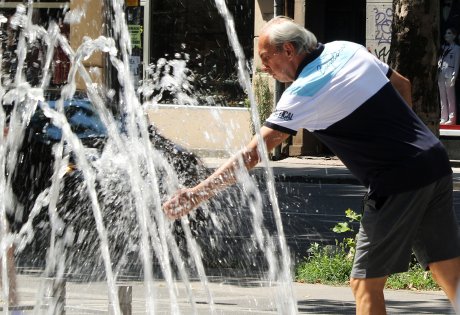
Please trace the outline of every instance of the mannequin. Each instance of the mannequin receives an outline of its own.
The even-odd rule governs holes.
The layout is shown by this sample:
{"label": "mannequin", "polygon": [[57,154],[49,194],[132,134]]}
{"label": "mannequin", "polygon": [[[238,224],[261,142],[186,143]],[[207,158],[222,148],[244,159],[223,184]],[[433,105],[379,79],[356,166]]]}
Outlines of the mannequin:
{"label": "mannequin", "polygon": [[440,125],[456,125],[456,106],[455,83],[458,74],[460,62],[460,46],[455,43],[455,40],[457,36],[457,31],[453,28],[448,28],[444,34],[445,43],[442,48],[438,63],[438,84],[440,96],[441,110],[441,116]]}

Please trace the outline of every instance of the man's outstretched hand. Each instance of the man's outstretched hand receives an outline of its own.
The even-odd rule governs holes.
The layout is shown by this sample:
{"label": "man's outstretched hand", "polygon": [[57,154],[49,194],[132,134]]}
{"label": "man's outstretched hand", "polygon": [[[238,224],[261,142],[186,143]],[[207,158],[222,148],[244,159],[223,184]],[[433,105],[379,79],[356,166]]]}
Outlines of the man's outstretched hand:
{"label": "man's outstretched hand", "polygon": [[[259,136],[254,136],[248,146],[232,157],[205,180],[199,184],[192,188],[183,189],[179,191],[167,201],[163,205],[163,210],[170,219],[177,219],[193,210],[201,203],[213,197],[221,190],[236,183],[237,179],[236,173],[238,169],[243,168],[249,170],[256,166],[260,159],[258,147],[259,140]],[[267,151],[271,150],[288,138],[289,134],[263,126],[260,131],[262,138],[265,143]]]}
{"label": "man's outstretched hand", "polygon": [[169,219],[174,220],[179,218],[187,214],[198,206],[200,202],[200,198],[198,196],[190,187],[186,189],[182,189],[177,192],[167,201],[163,205],[163,210]]}

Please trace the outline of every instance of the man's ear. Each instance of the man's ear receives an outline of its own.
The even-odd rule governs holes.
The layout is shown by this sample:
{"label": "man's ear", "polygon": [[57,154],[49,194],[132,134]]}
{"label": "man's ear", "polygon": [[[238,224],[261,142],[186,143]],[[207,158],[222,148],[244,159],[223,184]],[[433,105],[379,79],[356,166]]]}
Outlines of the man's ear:
{"label": "man's ear", "polygon": [[294,45],[290,42],[286,42],[284,43],[283,44],[283,48],[286,53],[287,56],[289,57],[293,57],[295,54],[295,49]]}

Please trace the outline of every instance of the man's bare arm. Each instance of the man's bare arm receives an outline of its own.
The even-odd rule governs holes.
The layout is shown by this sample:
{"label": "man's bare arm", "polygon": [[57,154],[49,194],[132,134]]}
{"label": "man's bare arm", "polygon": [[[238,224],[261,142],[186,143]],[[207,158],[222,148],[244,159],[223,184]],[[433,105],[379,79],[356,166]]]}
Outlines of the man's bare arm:
{"label": "man's bare arm", "polygon": [[389,79],[394,88],[398,91],[401,96],[406,102],[411,108],[412,106],[411,85],[411,83],[408,79],[397,72],[397,71],[393,70],[391,75]]}
{"label": "man's bare arm", "polygon": [[[194,187],[181,190],[176,193],[171,199],[164,203],[163,209],[169,218],[176,219],[186,214],[197,207],[201,203],[214,196],[218,192],[228,186],[237,182],[236,174],[238,168],[243,167],[249,170],[256,166],[260,160],[257,137],[254,137],[242,152],[232,157],[205,180]],[[262,127],[260,132],[263,140],[266,146],[269,151],[287,139],[289,135],[272,129],[267,127]]]}

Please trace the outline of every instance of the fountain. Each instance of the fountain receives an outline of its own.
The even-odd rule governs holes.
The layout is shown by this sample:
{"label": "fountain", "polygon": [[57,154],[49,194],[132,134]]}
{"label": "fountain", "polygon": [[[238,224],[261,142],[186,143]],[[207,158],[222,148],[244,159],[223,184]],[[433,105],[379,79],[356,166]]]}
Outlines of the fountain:
{"label": "fountain", "polygon": [[[49,298],[49,285],[55,291],[69,281],[83,282],[90,284],[103,282],[107,289],[111,314],[122,314],[117,284],[123,281],[136,281],[143,284],[144,311],[153,314],[160,312],[164,292],[157,287],[160,280],[166,288],[169,314],[198,313],[198,299],[204,299],[209,313],[216,313],[210,277],[229,274],[231,270],[250,275],[264,285],[272,286],[276,296],[272,305],[265,305],[280,314],[296,314],[296,304],[291,286],[290,257],[284,236],[271,168],[266,166],[263,181],[272,211],[266,212],[266,198],[259,188],[260,184],[247,172],[238,173],[238,185],[228,189],[190,215],[175,222],[168,221],[162,212],[161,203],[180,187],[192,185],[205,178],[210,172],[197,157],[164,137],[146,120],[145,109],[156,104],[154,91],[166,89],[182,102],[195,103],[184,81],[185,61],[160,59],[161,66],[174,70],[168,79],[147,81],[139,91],[130,78],[129,62],[131,43],[123,11],[123,1],[112,1],[110,9],[113,13],[111,37],[88,38],[74,51],[57,24],[52,22],[47,29],[32,23],[32,0],[25,5],[19,5],[10,21],[2,17],[0,23],[8,23],[17,33],[17,73],[6,73],[12,80],[0,86],[0,97],[4,106],[0,111],[0,124],[9,127],[9,133],[0,139],[0,189],[2,193],[0,215],[1,258],[7,257],[8,248],[15,246],[19,264],[39,272],[40,284],[33,307],[35,312],[60,313],[64,311],[63,300],[55,297]],[[237,57],[239,77],[251,103],[251,112],[256,129],[260,128],[246,60],[235,33],[233,19],[223,0],[216,0],[215,4],[226,25],[229,41]],[[117,79],[118,90],[104,90],[95,85],[82,62],[96,51],[105,53],[118,74]],[[51,63],[56,47],[62,50],[70,60],[69,76],[57,99],[52,100],[45,94],[50,78]],[[41,81],[31,85],[23,71],[27,52],[38,39],[46,48]],[[8,310],[10,291],[8,286],[7,259],[2,259],[3,310]],[[77,72],[85,83],[86,93],[82,98],[77,94],[75,79]],[[193,286],[199,280],[205,297],[197,298]],[[69,24],[80,15],[64,8]],[[266,227],[267,219],[275,223],[277,233],[272,235]],[[136,91],[153,97],[143,103]],[[263,165],[268,166],[267,152],[263,151]],[[185,295],[187,302],[178,302]]]}

